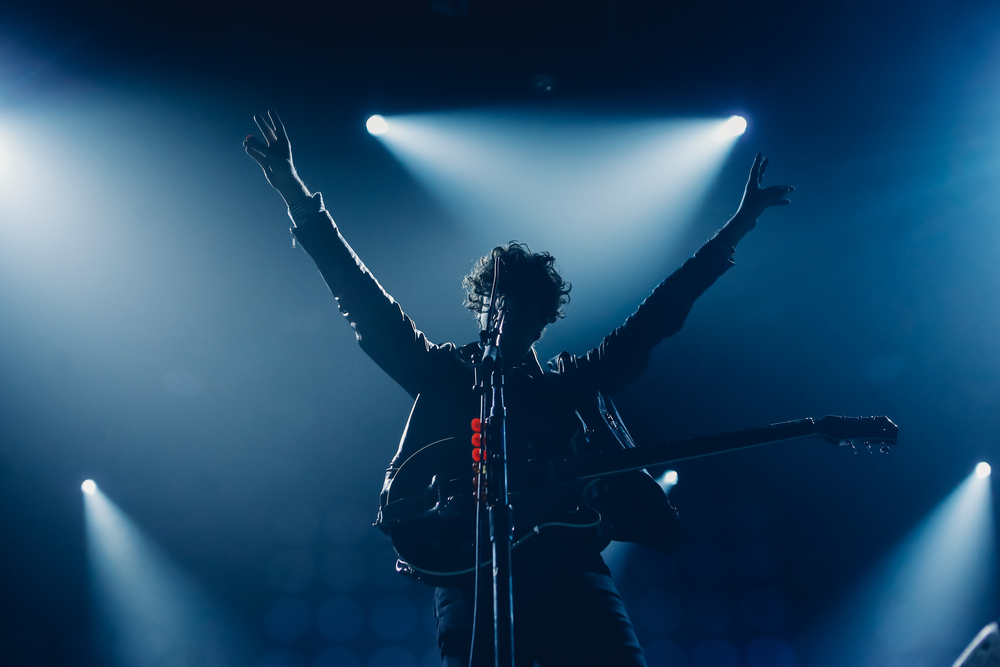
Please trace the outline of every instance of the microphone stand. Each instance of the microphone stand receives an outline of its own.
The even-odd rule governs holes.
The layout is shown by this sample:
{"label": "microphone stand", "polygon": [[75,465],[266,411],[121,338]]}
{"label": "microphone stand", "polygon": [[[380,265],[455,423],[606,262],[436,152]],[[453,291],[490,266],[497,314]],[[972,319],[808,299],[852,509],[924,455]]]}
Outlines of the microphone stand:
{"label": "microphone stand", "polygon": [[494,640],[494,667],[513,667],[514,653],[511,554],[513,527],[511,506],[509,502],[507,486],[507,458],[506,451],[503,359],[499,349],[505,315],[504,298],[497,296],[497,281],[503,266],[498,256],[495,265],[490,311],[485,332],[481,374],[479,383],[482,393],[481,418],[485,473],[492,553]]}

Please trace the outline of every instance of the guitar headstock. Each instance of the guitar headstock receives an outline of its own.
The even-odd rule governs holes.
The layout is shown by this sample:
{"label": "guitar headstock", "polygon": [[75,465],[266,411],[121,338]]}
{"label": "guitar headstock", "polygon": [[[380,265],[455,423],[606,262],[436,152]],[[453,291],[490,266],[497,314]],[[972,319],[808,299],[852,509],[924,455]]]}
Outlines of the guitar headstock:
{"label": "guitar headstock", "polygon": [[898,428],[887,416],[856,417],[836,416],[831,415],[815,421],[816,435],[824,438],[839,446],[849,446],[856,450],[860,447],[866,448],[870,451],[873,446],[877,446],[881,452],[886,453],[890,445],[896,444],[898,437]]}

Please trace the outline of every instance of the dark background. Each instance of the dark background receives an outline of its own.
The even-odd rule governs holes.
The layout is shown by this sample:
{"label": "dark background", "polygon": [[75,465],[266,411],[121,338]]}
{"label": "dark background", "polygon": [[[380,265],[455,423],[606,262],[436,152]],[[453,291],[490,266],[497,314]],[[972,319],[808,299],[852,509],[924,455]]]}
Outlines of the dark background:
{"label": "dark background", "polygon": [[[301,3],[38,4],[0,9],[0,375],[0,530],[2,546],[0,661],[9,665],[94,664],[80,482],[88,476],[246,628],[260,656],[279,644],[262,620],[285,593],[317,604],[325,597],[322,558],[343,539],[325,529],[329,517],[374,516],[381,478],[408,411],[408,398],[361,353],[309,259],[290,246],[283,206],[239,146],[257,112],[277,107],[289,127],[300,172],[323,196],[357,251],[433,340],[471,340],[476,328],[461,307],[460,278],[478,253],[443,211],[362,126],[368,115],[519,105],[665,117],[747,115],[751,122],[684,242],[662,250],[664,276],[732,214],[754,151],[773,157],[768,180],[796,185],[792,207],[768,214],[740,248],[737,265],[696,306],[683,332],[656,350],[649,372],[616,400],[638,441],[650,442],[826,414],[889,414],[901,427],[900,445],[888,456],[854,454],[808,441],[683,463],[673,497],[686,519],[685,547],[671,560],[636,550],[620,584],[633,607],[650,586],[663,586],[685,610],[674,628],[636,620],[645,643],[665,636],[688,652],[703,637],[721,637],[741,648],[759,631],[781,638],[796,650],[829,609],[997,447],[1000,396],[998,215],[994,201],[1000,184],[1000,8],[990,2],[470,2],[400,2],[312,5]],[[410,595],[421,619],[408,641],[421,665],[431,646],[425,588],[392,579],[389,544],[372,528],[349,545],[372,564],[356,596]],[[737,601],[748,587],[766,586],[783,600],[778,624],[756,629],[733,610],[723,628],[699,623],[687,600],[707,586]],[[570,316],[540,343],[540,356],[590,348],[597,340],[572,337],[575,322],[610,330],[637,300]],[[306,585],[281,583],[275,563],[303,555],[320,569]],[[314,629],[289,645],[308,659],[326,644]],[[750,543],[772,568],[747,574],[738,560]],[[381,640],[366,631],[351,645],[364,662]],[[541,74],[553,83],[551,92],[533,85]]]}

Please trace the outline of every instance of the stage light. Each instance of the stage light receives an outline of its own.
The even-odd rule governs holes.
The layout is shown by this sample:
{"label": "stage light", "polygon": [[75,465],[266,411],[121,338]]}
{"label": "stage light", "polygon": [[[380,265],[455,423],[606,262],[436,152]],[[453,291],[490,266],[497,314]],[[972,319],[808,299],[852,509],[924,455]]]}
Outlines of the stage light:
{"label": "stage light", "polygon": [[747,122],[742,116],[734,115],[725,122],[722,128],[724,135],[728,137],[737,137],[743,135],[747,128]]}
{"label": "stage light", "polygon": [[388,130],[388,124],[383,116],[377,114],[371,116],[366,123],[366,127],[370,134],[377,136],[382,135]]}
{"label": "stage light", "polygon": [[976,466],[975,470],[977,477],[981,478],[985,478],[991,474],[991,466],[985,462],[981,462]]}
{"label": "stage light", "polygon": [[669,495],[671,491],[678,481],[678,473],[674,470],[668,470],[656,477],[656,481],[660,486],[665,494]]}
{"label": "stage light", "polygon": [[[613,541],[602,553],[602,557],[616,579],[624,576],[633,553],[634,544]],[[667,470],[655,478],[663,491],[667,497],[678,482],[678,473],[674,470]]]}
{"label": "stage light", "polygon": [[91,479],[87,479],[82,483],[81,488],[84,493],[91,495],[96,492],[97,486],[95,482]]}
{"label": "stage light", "polygon": [[[516,239],[530,243],[532,249],[552,251],[579,294],[574,301],[573,312],[606,312],[608,303],[639,303],[660,279],[662,252],[690,226],[734,145],[736,137],[722,135],[728,118],[639,118],[508,108],[392,116],[391,131],[377,138],[447,210],[475,247],[488,248],[503,240]],[[627,313],[609,313],[607,320],[594,319],[579,324],[570,341],[557,328],[541,342],[547,355],[549,349],[577,346],[579,340],[599,339]],[[614,234],[607,234],[609,220],[614,220]],[[622,266],[636,266],[638,270],[622,271]]]}
{"label": "stage light", "polygon": [[948,664],[984,619],[995,615],[992,597],[996,559],[991,485],[979,477],[977,472],[971,474],[834,610],[812,640],[802,643],[808,653],[802,663],[817,666],[913,664],[914,656],[920,656],[922,664]]}
{"label": "stage light", "polygon": [[95,646],[106,658],[101,664],[141,667],[153,665],[209,664],[230,667],[249,664],[246,653],[248,643],[224,611],[215,604],[194,580],[144,535],[142,531],[89,479],[94,488],[83,497],[94,620],[93,629]]}

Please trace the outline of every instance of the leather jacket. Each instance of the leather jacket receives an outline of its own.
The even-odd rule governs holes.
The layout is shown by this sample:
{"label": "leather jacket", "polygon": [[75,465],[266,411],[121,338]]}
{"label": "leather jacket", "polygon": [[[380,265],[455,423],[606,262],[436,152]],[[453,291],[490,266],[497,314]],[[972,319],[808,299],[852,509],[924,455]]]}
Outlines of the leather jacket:
{"label": "leather jacket", "polygon": [[[570,455],[635,446],[609,396],[635,379],[647,367],[652,349],[663,339],[679,331],[695,300],[733,264],[733,247],[716,236],[657,287],[624,323],[604,338],[599,345],[580,357],[564,352],[542,368],[533,353],[522,366],[508,370],[508,414],[532,413],[519,423],[509,417],[508,457],[515,475],[518,459]],[[387,470],[381,501],[398,467],[417,449],[439,439],[468,434],[470,418],[478,415],[478,398],[472,389],[478,343],[459,347],[451,343],[432,344],[368,270],[341,235],[316,194],[318,213],[295,217],[294,236],[314,260],[343,313],[354,329],[361,348],[414,398],[414,405],[394,458]],[[676,514],[659,485],[643,470],[610,477],[600,500],[606,538],[598,550],[606,546],[608,539],[636,542],[664,551],[671,549],[677,535]]]}

